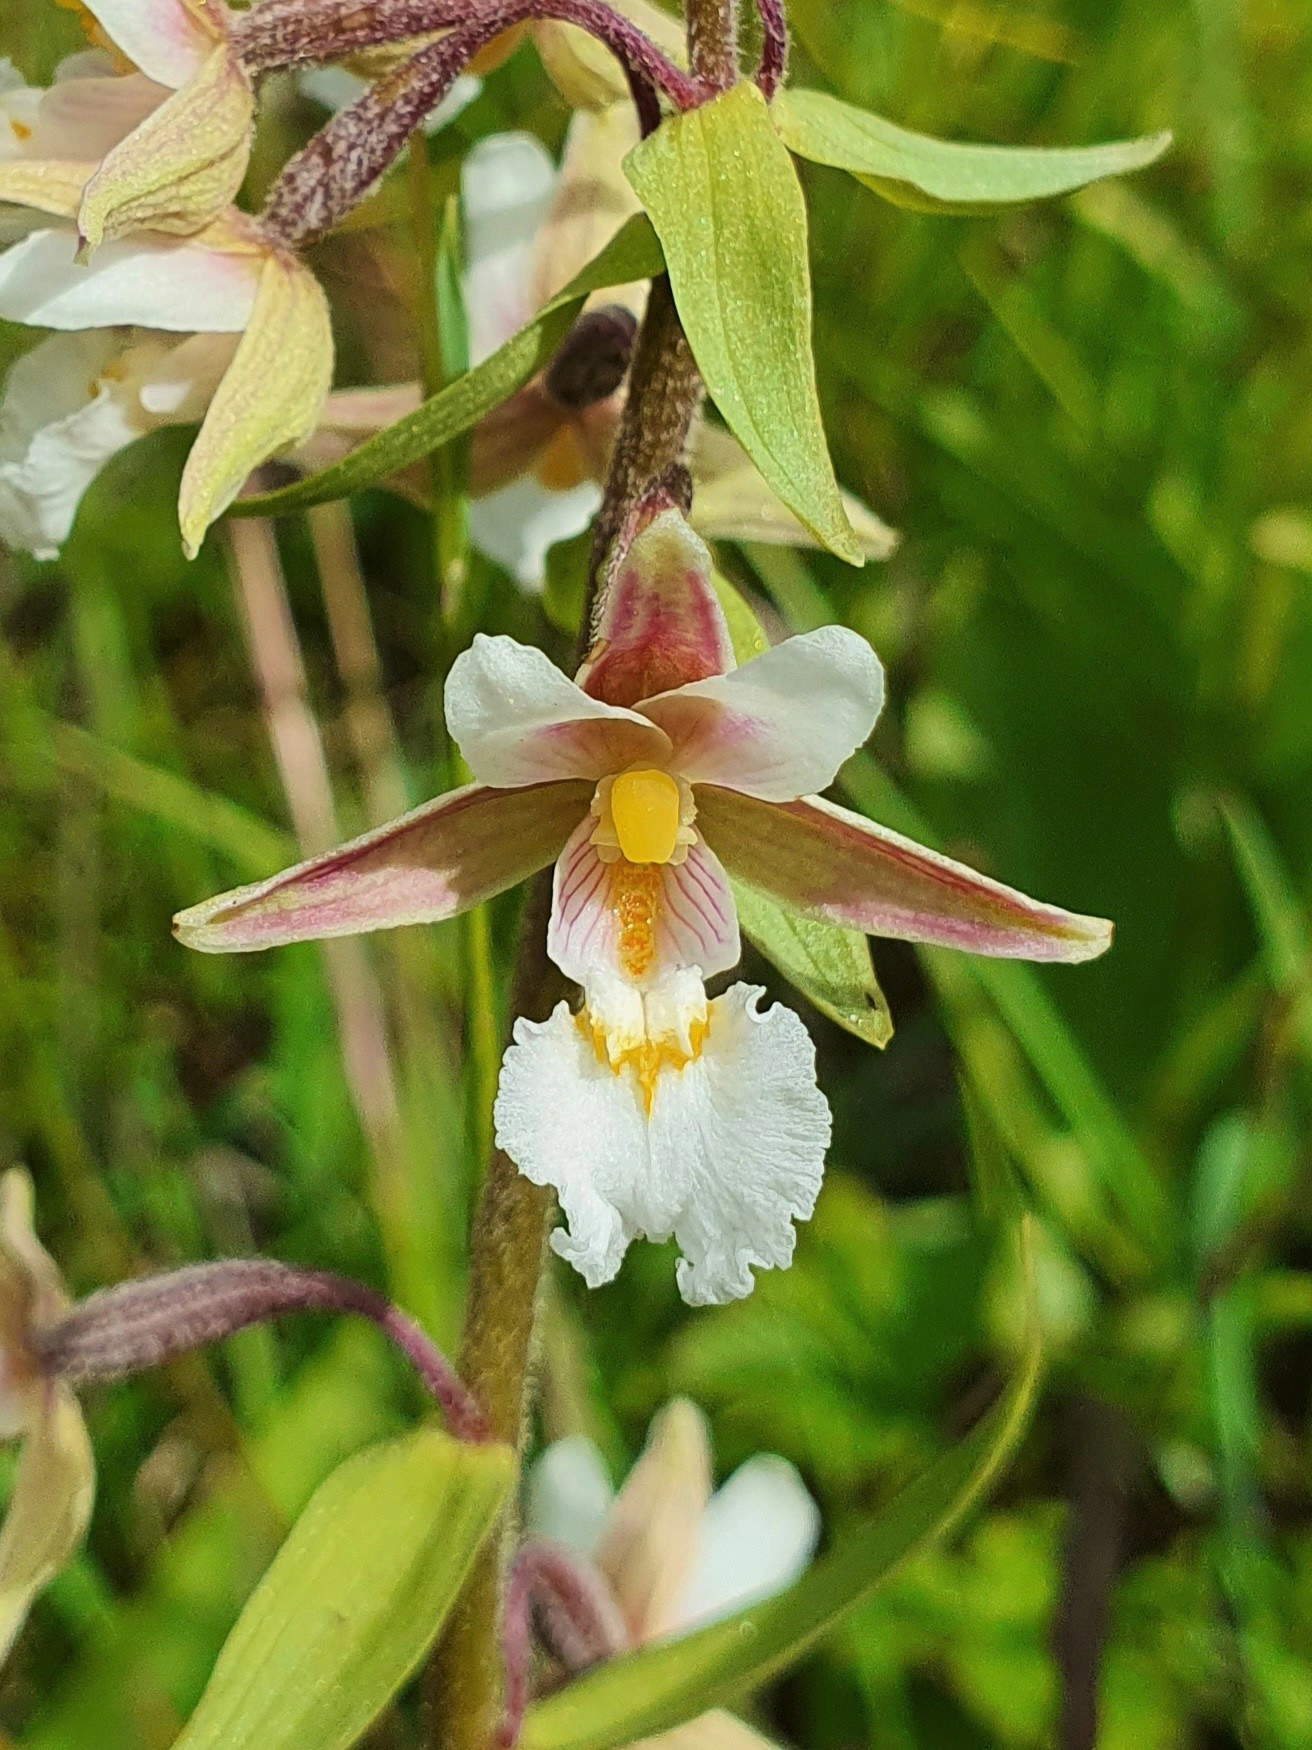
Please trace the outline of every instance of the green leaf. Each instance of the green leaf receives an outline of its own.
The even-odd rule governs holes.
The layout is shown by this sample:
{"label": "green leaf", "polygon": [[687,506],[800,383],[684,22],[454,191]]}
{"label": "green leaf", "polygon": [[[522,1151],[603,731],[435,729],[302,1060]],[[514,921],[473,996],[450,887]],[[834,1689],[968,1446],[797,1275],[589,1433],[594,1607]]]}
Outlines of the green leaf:
{"label": "green leaf", "polygon": [[225,1644],[205,1692],[173,1750],[348,1750],[418,1666],[446,1618],[513,1485],[515,1464],[507,1447],[461,1443],[438,1429],[427,1428],[354,1456],[338,1468],[315,1494],[250,1600]]}
{"label": "green leaf", "polygon": [[279,491],[241,499],[231,507],[230,515],[280,515],[353,494],[386,478],[464,434],[544,368],[592,292],[661,274],[665,264],[649,221],[635,214],[606,246],[560,293],[541,308],[528,324],[489,357],[412,412],[361,445],[338,464]]}
{"label": "green leaf", "polygon": [[[885,1046],[894,1033],[891,1014],[876,979],[867,938],[859,932],[790,914],[759,890],[735,881],[733,887],[740,924],[751,943],[817,1008],[847,1030],[879,1049]],[[729,630],[735,657],[741,665],[768,650],[770,644],[749,602],[718,572],[712,572],[712,581]]]}
{"label": "green leaf", "polygon": [[847,1525],[838,1544],[786,1592],[683,1638],[649,1647],[601,1666],[530,1709],[520,1750],[609,1750],[667,1730],[762,1686],[799,1658],[910,1556],[954,1527],[998,1477],[1024,1431],[1039,1376],[1040,1336],[1028,1219],[1020,1227],[1028,1293],[1028,1316],[1024,1347],[1016,1375],[999,1403],[960,1443],[878,1513]]}
{"label": "green leaf", "polygon": [[787,90],[778,95],[771,111],[785,145],[804,159],[845,170],[890,202],[917,210],[966,213],[1064,194],[1105,178],[1144,167],[1160,157],[1172,140],[1169,132],[1084,148],[1020,148],[946,142],[903,129],[881,117],[814,90]]}
{"label": "green leaf", "polygon": [[798,178],[758,89],[746,82],[695,110],[670,118],[625,158],[624,170],[661,239],[676,305],[706,387],[764,479],[823,545],[857,567],[865,561],[839,495],[821,421],[811,343],[812,305],[805,206]]}
{"label": "green leaf", "polygon": [[750,941],[811,1003],[839,1025],[874,1046],[882,1049],[893,1035],[893,1023],[889,1008],[876,980],[868,940],[862,933],[791,914],[758,890],[735,880],[732,885],[740,926]]}

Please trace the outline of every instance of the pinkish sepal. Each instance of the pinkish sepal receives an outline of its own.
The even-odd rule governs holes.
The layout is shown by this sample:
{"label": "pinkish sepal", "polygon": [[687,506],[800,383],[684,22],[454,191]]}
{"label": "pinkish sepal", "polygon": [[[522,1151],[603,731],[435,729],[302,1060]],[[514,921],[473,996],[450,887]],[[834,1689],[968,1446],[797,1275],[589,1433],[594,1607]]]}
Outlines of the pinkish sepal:
{"label": "pinkish sepal", "polygon": [[790,911],[878,936],[959,949],[986,956],[1073,963],[1098,957],[1110,946],[1114,927],[1108,920],[1072,913],[1030,898],[959,863],[814,795],[785,803],[768,803],[734,791],[705,785],[698,791],[699,826],[731,875],[765,892]]}
{"label": "pinkish sepal", "polygon": [[588,656],[575,679],[585,692],[608,703],[627,707],[692,682],[727,673],[736,666],[728,628],[711,580],[712,565],[709,551],[674,505],[668,503],[645,522],[610,567]]}

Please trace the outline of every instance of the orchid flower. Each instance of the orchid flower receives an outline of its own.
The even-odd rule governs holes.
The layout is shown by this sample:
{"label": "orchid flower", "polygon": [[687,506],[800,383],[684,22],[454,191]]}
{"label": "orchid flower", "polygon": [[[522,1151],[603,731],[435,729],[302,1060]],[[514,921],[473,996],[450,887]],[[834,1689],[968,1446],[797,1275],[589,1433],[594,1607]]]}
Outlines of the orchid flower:
{"label": "orchid flower", "polygon": [[476,781],[335,852],[183,912],[174,925],[183,943],[206,951],[245,950],[451,917],[555,862],[548,954],[584,994],[578,1015],[563,1002],[545,1023],[518,1020],[502,1069],[495,1111],[497,1143],[531,1181],[555,1188],[568,1225],[551,1243],[594,1287],[611,1279],[635,1236],[679,1242],[678,1286],[689,1304],[719,1303],[751,1292],[753,1268],[787,1265],[794,1246],[793,1220],[809,1216],[819,1189],[830,1126],[806,1029],[787,1008],[760,1009],[761,990],[739,983],[711,1001],[704,981],[735,966],[741,948],[730,876],[749,883],[794,912],[873,933],[1001,955],[1077,962],[1107,948],[1111,926],[1040,904],[819,798],[844,761],[870,734],[882,701],[882,669],[866,641],[840,626],[792,638],[737,669],[705,546],[674,508],[661,509],[614,557],[588,659],[572,683],[539,651],[481,634],[451,668],[445,699],[447,725]]}
{"label": "orchid flower", "polygon": [[[710,1444],[704,1415],[687,1399],[673,1399],[652,1422],[645,1450],[617,1495],[613,1490],[600,1453],[592,1442],[578,1435],[553,1442],[531,1468],[527,1481],[525,1527],[531,1538],[544,1539],[593,1571],[620,1624],[619,1646],[631,1649],[708,1624],[786,1589],[810,1564],[820,1533],[820,1513],[795,1468],[782,1458],[764,1453],[747,1460],[713,1493]],[[676,1735],[686,1750],[736,1750],[767,1742],[728,1713],[717,1710],[694,1719]],[[550,1597],[546,1597],[541,1620],[551,1625]]]}
{"label": "orchid flower", "polygon": [[[131,72],[60,80],[36,102],[21,128],[10,127],[18,150],[0,149],[0,199],[63,214],[68,206],[84,251],[136,230],[186,235],[203,229],[231,203],[245,176],[253,132],[254,100],[252,84],[228,42],[228,10],[221,0],[87,0],[86,9]],[[56,206],[41,197],[53,192]]]}
{"label": "orchid flower", "polygon": [[0,1659],[9,1651],[37,1594],[69,1563],[81,1542],[89,1522],[94,1493],[94,1463],[88,1435],[74,1391],[42,1368],[35,1352],[35,1336],[61,1319],[71,1304],[55,1264],[33,1231],[33,1188],[25,1172],[14,1168],[0,1177],[0,1438],[24,1441],[16,1478],[0,1536]]}
{"label": "orchid flower", "polygon": [[[189,236],[142,229],[105,243],[83,264],[84,197],[97,156],[107,165],[141,109],[132,92],[157,87],[135,76],[65,78],[43,93],[12,87],[0,97],[14,149],[8,156],[0,133],[0,197],[15,204],[0,209],[0,240],[18,237],[0,256],[0,318],[80,336],[45,344],[14,368],[0,412],[0,537],[48,557],[68,533],[81,494],[105,460],[128,441],[159,424],[203,421],[183,474],[178,508],[184,548],[193,557],[208,526],[231,501],[255,466],[312,431],[331,384],[333,353],[327,303],[314,277],[262,223],[227,206]],[[82,158],[32,155],[63,150],[63,129],[82,141]],[[45,408],[33,393],[38,372],[50,374]],[[93,364],[79,386],[76,371],[83,361]],[[105,23],[117,8],[98,0]],[[123,27],[125,47],[138,41]]]}

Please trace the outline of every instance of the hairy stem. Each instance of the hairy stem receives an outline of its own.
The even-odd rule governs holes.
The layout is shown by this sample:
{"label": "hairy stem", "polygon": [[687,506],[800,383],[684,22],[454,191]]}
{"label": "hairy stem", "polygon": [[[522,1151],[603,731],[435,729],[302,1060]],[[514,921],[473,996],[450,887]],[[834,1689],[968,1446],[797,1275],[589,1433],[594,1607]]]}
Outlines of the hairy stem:
{"label": "hairy stem", "polygon": [[[540,1299],[545,1232],[552,1205],[551,1194],[525,1180],[501,1151],[493,1155],[477,1210],[471,1244],[470,1294],[461,1372],[486,1413],[493,1437],[519,1444],[527,1417],[532,1344]],[[629,390],[595,533],[588,595],[580,628],[580,652],[586,652],[604,558],[614,537],[645,493],[683,463],[689,434],[703,390],[666,278],[654,280],[634,351]],[[514,1525],[509,1517],[499,1546],[485,1551],[429,1669],[430,1742],[439,1750],[488,1750],[503,1715],[501,1633],[503,1582],[514,1552]],[[525,910],[511,1016],[545,1019],[566,988],[545,954],[551,898],[550,872],[538,877]],[[686,0],[690,41],[719,42],[724,16],[721,0]]]}
{"label": "hairy stem", "polygon": [[281,1313],[310,1310],[357,1314],[373,1321],[406,1356],[443,1412],[453,1433],[468,1440],[486,1439],[486,1423],[475,1401],[450,1364],[415,1323],[378,1292],[354,1280],[326,1272],[302,1269],[269,1259],[237,1259],[193,1265],[94,1292],[36,1339],[34,1346],[43,1370],[73,1386],[122,1379]]}
{"label": "hairy stem", "polygon": [[756,81],[767,101],[771,100],[783,81],[787,66],[788,38],[783,0],[757,0],[757,7],[762,22],[764,37],[760,61],[756,75]]}
{"label": "hairy stem", "polygon": [[735,83],[738,71],[737,0],[699,0],[687,8],[689,59],[691,71],[713,91],[725,91]]}

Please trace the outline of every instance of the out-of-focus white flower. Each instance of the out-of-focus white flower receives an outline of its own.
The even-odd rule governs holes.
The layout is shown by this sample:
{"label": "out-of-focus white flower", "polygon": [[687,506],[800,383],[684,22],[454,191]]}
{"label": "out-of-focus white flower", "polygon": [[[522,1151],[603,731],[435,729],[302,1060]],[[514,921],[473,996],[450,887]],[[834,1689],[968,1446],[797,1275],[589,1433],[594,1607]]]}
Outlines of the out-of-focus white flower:
{"label": "out-of-focus white flower", "polygon": [[[814,1555],[821,1528],[819,1511],[794,1465],[767,1453],[747,1460],[713,1493],[710,1443],[704,1416],[688,1399],[674,1399],[652,1422],[645,1451],[617,1494],[612,1490],[601,1455],[591,1441],[575,1436],[549,1445],[528,1474],[525,1531],[564,1547],[596,1568],[612,1595],[632,1647],[692,1630],[779,1593],[801,1576]],[[686,1750],[733,1750],[766,1742],[728,1714],[718,1709],[651,1743],[679,1743]]]}
{"label": "out-of-focus white flower", "polygon": [[199,422],[238,344],[234,336],[200,335],[184,339],[137,330],[90,329],[82,332],[52,335],[21,357],[8,374],[0,404],[0,542],[43,559],[54,558],[70,532],[81,498],[102,467],[127,444],[161,426]]}
{"label": "out-of-focus white flower", "polygon": [[636,1236],[679,1242],[679,1289],[689,1304],[719,1303],[751,1292],[754,1268],[785,1266],[819,1189],[830,1126],[806,1029],[789,1009],[758,1010],[761,990],[741,984],[710,1001],[704,981],[737,964],[739,937],[731,874],[802,914],[880,934],[1039,959],[1080,960],[1104,951],[1111,926],[1041,905],[823,801],[818,795],[873,727],[882,699],[882,670],[868,643],[841,626],[795,637],[737,669],[705,546],[674,509],[655,512],[612,565],[589,657],[572,683],[539,651],[481,634],[453,666],[446,689],[447,726],[477,782],[325,858],[183,912],[174,925],[183,942],[206,951],[244,950],[450,916],[555,862],[548,954],[584,994],[581,1013],[562,1002],[546,1022],[517,1021],[494,1108],[498,1143],[529,1179],[555,1188],[568,1224],[551,1243],[594,1287],[611,1279]]}

